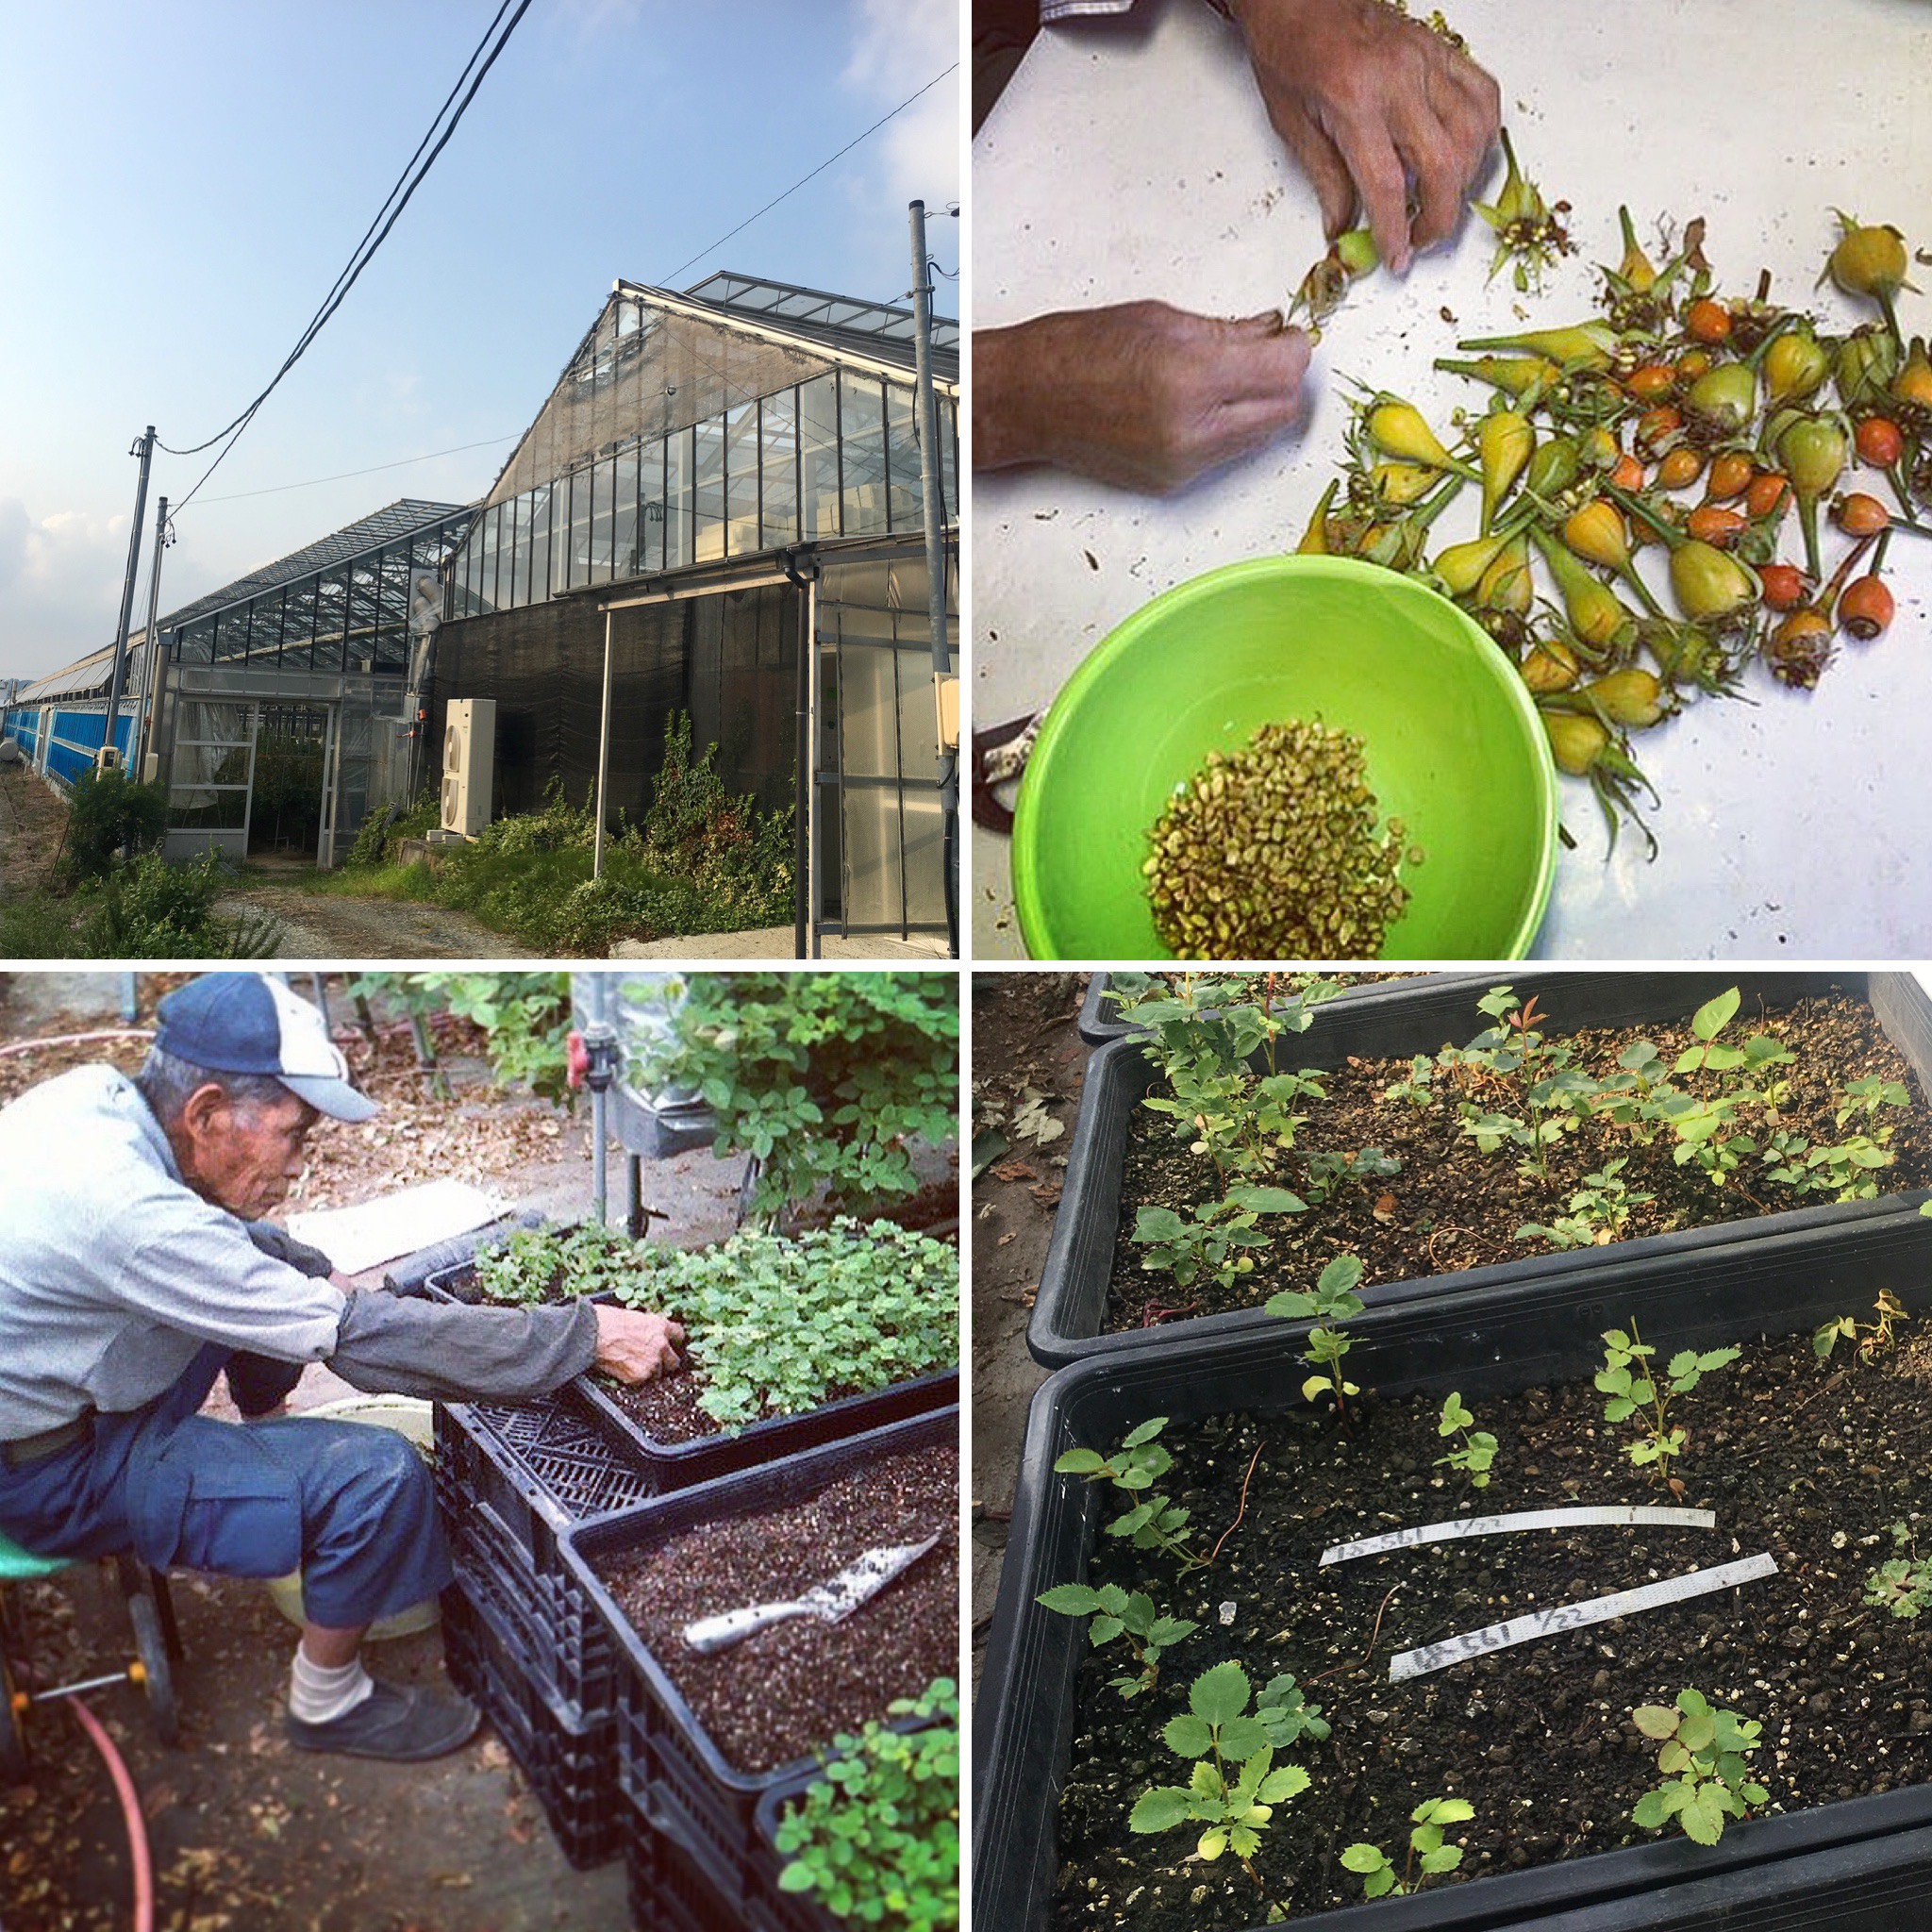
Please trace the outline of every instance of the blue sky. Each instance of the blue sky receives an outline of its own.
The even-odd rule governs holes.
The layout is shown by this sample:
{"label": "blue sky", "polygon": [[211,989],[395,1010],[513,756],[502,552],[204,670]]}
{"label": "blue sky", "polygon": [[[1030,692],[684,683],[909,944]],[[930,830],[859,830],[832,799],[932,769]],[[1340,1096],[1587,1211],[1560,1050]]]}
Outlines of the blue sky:
{"label": "blue sky", "polygon": [[[182,518],[161,576],[164,611],[402,495],[464,502],[482,493],[618,276],[685,287],[719,266],[894,303],[911,287],[906,203],[924,197],[939,265],[958,271],[960,223],[939,216],[959,195],[959,73],[722,248],[708,245],[958,58],[958,0],[536,0],[434,170],[346,302]],[[329,288],[495,10],[494,0],[202,0],[163,8],[115,0],[0,1],[0,675],[40,674],[112,640],[137,475],[126,448],[148,422],[178,447],[208,437],[260,390]],[[158,457],[152,490],[180,500],[209,459]],[[491,439],[490,446],[306,489],[275,488]],[[958,315],[957,281],[939,280],[939,309]],[[145,545],[135,622],[146,607]]]}

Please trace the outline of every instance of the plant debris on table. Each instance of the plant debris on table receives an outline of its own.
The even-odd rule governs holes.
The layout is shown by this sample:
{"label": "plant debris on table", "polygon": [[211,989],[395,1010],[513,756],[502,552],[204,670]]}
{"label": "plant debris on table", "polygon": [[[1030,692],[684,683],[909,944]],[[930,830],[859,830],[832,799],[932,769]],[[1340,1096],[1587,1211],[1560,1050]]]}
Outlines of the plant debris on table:
{"label": "plant debris on table", "polygon": [[[721,1516],[641,1555],[609,1557],[601,1567],[612,1594],[723,1756],[742,1772],[760,1773],[808,1756],[958,1668],[958,1453],[955,1444],[886,1456],[834,1480],[810,1500],[748,1514]],[[805,1616],[779,1623],[716,1655],[699,1655],[682,1643],[682,1629],[699,1618],[767,1601],[788,1600],[828,1579],[870,1548],[922,1541],[938,1530],[941,1543],[876,1596],[836,1625]]]}
{"label": "plant debris on table", "polygon": [[[1210,1019],[1219,979],[1199,976],[1142,992],[1125,1011],[1155,1015],[1158,1032],[1145,1051],[1163,1071],[1132,1116],[1121,1184],[1122,1213],[1105,1323],[1109,1332],[1263,1304],[1276,1291],[1307,1291],[1339,1251],[1359,1257],[1367,1284],[1417,1277],[1932,1184],[1932,1116],[1917,1077],[1865,1003],[1841,994],[1715,1019],[1721,1001],[1671,1024],[1563,1033],[1562,990],[1550,1012],[1500,988],[1482,1003],[1497,1023],[1463,1045],[1407,1060],[1352,1058],[1335,1072],[1294,1072],[1294,1039],[1320,987]],[[1272,1073],[1247,1064],[1272,1027]]]}
{"label": "plant debris on table", "polygon": [[[1151,1687],[1122,1692],[1123,1641],[1101,1629],[1078,1674],[1072,1765],[1060,1797],[1057,1927],[1235,1928],[1358,1902],[1377,1848],[1400,1878],[1413,1818],[1444,1796],[1461,1807],[1440,1840],[1460,1857],[1412,1875],[1441,1885],[1650,1840],[1690,1802],[1678,1785],[1705,1793],[1682,1822],[1690,1834],[1709,1839],[1742,1811],[1796,1810],[1932,1778],[1932,1634],[1918,1614],[1932,1599],[1926,1487],[1932,1480],[1932,1340],[1902,1327],[1892,1350],[1834,1359],[1824,1338],[1755,1339],[1672,1407],[1686,1441],[1672,1466],[1686,1504],[1715,1512],[1714,1530],[1642,1524],[1481,1537],[1318,1567],[1324,1547],[1408,1524],[1566,1504],[1670,1502],[1631,1452],[1646,1440],[1638,1418],[1608,1421],[1604,1377],[1468,1404],[1498,1446],[1485,1492],[1441,1468],[1439,1398],[1364,1403],[1345,1431],[1331,1412],[1214,1416],[1160,1432],[1159,1505],[1186,1516],[1160,1548],[1111,1534],[1094,1540],[1090,1583],[1141,1596],[1185,1630],[1160,1654]],[[1251,1875],[1235,1857],[1192,1857],[1194,1832],[1137,1833],[1127,1822],[1145,1791],[1175,1781],[1176,1718],[1205,1676],[1237,1663],[1253,1690],[1275,1694],[1257,1719],[1308,1782],[1252,1829]],[[1396,1686],[1390,1658],[1404,1649],[1763,1551],[1778,1567],[1766,1580],[1477,1657]],[[1735,1789],[1717,1780],[1724,1750],[1736,1758]],[[1293,1724],[1284,1727],[1281,1682],[1292,1685]]]}

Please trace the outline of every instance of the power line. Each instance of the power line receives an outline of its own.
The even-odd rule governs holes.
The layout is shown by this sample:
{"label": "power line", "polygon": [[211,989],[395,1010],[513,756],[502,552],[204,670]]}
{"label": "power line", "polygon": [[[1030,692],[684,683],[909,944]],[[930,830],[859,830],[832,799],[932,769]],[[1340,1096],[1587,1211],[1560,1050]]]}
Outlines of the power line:
{"label": "power line", "polygon": [[685,261],[663,277],[660,286],[670,287],[678,275],[766,214],[874,133],[957,70],[959,63],[956,61],[860,134],[741,224]]}
{"label": "power line", "polygon": [[[175,509],[185,508],[239,440],[258,409],[332,317],[386,239],[451,138],[481,85],[530,6],[530,0],[521,0],[492,47],[489,42],[511,0],[501,0],[498,10],[399,180],[390,193],[375,218],[327,297],[265,390],[225,428],[200,443],[179,451],[161,444],[173,455],[192,455],[226,436],[225,445]],[[432,146],[427,146],[446,114],[449,119]],[[456,99],[474,68],[475,72],[459,102]]]}
{"label": "power line", "polygon": [[522,432],[511,432],[505,435],[354,471],[281,486],[276,486],[204,500],[204,507],[267,494],[297,490],[410,465],[441,457],[495,445],[515,439]]}

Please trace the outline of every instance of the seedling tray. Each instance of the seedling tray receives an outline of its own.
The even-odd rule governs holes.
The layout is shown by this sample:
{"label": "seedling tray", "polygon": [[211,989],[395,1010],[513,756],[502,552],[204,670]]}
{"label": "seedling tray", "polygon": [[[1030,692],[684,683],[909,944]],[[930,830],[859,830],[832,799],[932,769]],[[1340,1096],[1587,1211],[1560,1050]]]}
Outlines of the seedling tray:
{"label": "seedling tray", "polygon": [[[974,1722],[974,1922],[1012,1932],[1047,1932],[1058,1863],[1058,1797],[1071,1759],[1074,1679],[1087,1637],[1078,1621],[1044,1610],[1034,1599],[1055,1585],[1086,1578],[1087,1556],[1107,1504],[1096,1488],[1052,1466],[1071,1446],[1112,1448],[1130,1428],[1155,1415],[1181,1421],[1233,1410],[1277,1412],[1298,1405],[1307,1324],[1278,1322],[1269,1329],[1170,1337],[1166,1347],[1103,1354],[1055,1374],[1037,1393],[1030,1412],[1005,1564]],[[1669,1265],[1613,1259],[1531,1281],[1495,1282],[1374,1307],[1350,1323],[1349,1375],[1385,1397],[1460,1391],[1471,1403],[1594,1373],[1604,1329],[1633,1318],[1659,1352],[1803,1333],[1890,1289],[1916,1313],[1932,1304],[1924,1219],[1910,1211],[1858,1221],[1803,1272],[1740,1248],[1685,1254]],[[1924,1923],[1932,1908],[1932,1787],[1921,1786],[1736,1824],[1707,1851],[1680,1839],[1607,1852],[1318,1915],[1337,1930],[1480,1932],[1509,1925],[1614,1932],[1625,1927],[1857,1927]]]}
{"label": "seedling tray", "polygon": [[691,1527],[723,1516],[749,1514],[810,1497],[839,1476],[890,1455],[958,1441],[958,1403],[658,1498],[628,1511],[581,1524],[560,1540],[568,1574],[603,1619],[616,1649],[620,1789],[653,1829],[668,1833],[698,1864],[732,1908],[742,1913],[757,1890],[752,1875],[760,1853],[756,1812],[766,1792],[820,1768],[809,1757],[758,1774],[741,1771],[725,1758],[612,1596],[600,1572],[608,1558],[659,1545]]}
{"label": "seedling tray", "polygon": [[833,1916],[812,1892],[789,1892],[778,1890],[777,1877],[790,1857],[776,1849],[776,1833],[786,1807],[799,1798],[822,1776],[817,1771],[789,1779],[768,1790],[759,1801],[756,1816],[758,1854],[755,1870],[750,1919],[757,1932],[841,1932],[844,1923]]}
{"label": "seedling tray", "polygon": [[[1465,1042],[1491,1023],[1474,1005],[1496,983],[1537,993],[1552,1017],[1547,1032],[1646,1026],[1686,1020],[1700,1004],[1736,985],[1747,1012],[1836,991],[1869,1003],[1881,1028],[1932,1091],[1932,1000],[1907,973],[1777,974],[1614,972],[1510,973],[1433,976],[1424,983],[1367,986],[1320,1010],[1315,1025],[1290,1042],[1291,1065],[1333,1070],[1354,1058],[1402,1058]],[[1089,1062],[1060,1203],[1028,1331],[1028,1350],[1043,1366],[1057,1368],[1092,1357],[1174,1346],[1193,1337],[1267,1332],[1275,1321],[1257,1307],[1191,1318],[1147,1329],[1102,1333],[1122,1215],[1121,1191],[1129,1123],[1158,1075],[1136,1039],[1123,1038],[1098,1050]],[[1361,1292],[1369,1308],[1391,1307],[1449,1293],[1563,1281],[1610,1263],[1667,1277],[1683,1260],[1719,1266],[1733,1250],[1755,1276],[1784,1275],[1795,1283],[1826,1263],[1832,1249],[1868,1225],[1913,1215],[1924,1191],[1799,1209],[1574,1251],[1372,1285]]]}

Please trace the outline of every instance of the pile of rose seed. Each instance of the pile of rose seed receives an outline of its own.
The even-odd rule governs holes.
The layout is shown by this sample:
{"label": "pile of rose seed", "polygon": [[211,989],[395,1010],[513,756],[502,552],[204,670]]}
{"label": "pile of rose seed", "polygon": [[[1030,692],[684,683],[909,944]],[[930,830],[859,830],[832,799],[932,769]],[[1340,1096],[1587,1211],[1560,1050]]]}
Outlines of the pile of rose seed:
{"label": "pile of rose seed", "polygon": [[1378,805],[1366,781],[1363,741],[1353,733],[1291,720],[1258,727],[1246,748],[1230,755],[1211,751],[1202,771],[1169,801],[1150,835],[1152,853],[1142,865],[1158,937],[1175,958],[1214,959],[1372,958],[1379,955],[1388,928],[1402,915],[1409,894],[1398,877],[1404,827],[1393,818],[1378,830]]}

